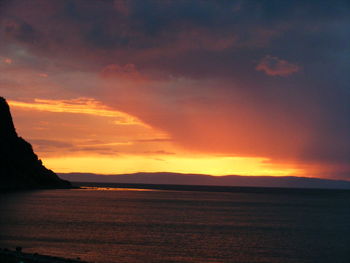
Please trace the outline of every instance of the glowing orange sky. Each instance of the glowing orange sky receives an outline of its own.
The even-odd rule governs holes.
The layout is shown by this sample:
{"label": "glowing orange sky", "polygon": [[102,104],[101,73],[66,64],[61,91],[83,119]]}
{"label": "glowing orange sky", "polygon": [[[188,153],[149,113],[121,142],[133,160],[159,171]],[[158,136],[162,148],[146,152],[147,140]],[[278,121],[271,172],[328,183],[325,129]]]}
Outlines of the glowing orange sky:
{"label": "glowing orange sky", "polygon": [[[300,173],[296,168],[269,163],[269,158],[257,157],[221,156],[212,154],[189,152],[175,144],[168,134],[155,129],[129,114],[110,109],[94,99],[80,98],[72,100],[49,100],[37,99],[33,102],[9,101],[19,132],[27,136],[34,146],[35,150],[49,167],[59,172],[69,172],[76,171],[108,174],[117,173],[130,173],[143,171],[152,172],[164,171],[186,173],[199,173],[217,175],[237,174],[242,175],[266,175],[281,176]],[[19,120],[26,118],[34,125],[28,126]]]}
{"label": "glowing orange sky", "polygon": [[12,0],[1,2],[0,17],[0,95],[9,100],[18,133],[29,141],[47,166],[57,172],[89,172],[102,173],[161,172],[203,173],[218,175],[236,174],[243,175],[286,175],[346,179],[350,178],[350,157],[349,50],[349,33],[350,20],[347,8],[340,1],[329,6],[308,4],[303,1],[272,5],[255,1],[140,1],[127,1],[121,10],[113,1],[33,1]]}

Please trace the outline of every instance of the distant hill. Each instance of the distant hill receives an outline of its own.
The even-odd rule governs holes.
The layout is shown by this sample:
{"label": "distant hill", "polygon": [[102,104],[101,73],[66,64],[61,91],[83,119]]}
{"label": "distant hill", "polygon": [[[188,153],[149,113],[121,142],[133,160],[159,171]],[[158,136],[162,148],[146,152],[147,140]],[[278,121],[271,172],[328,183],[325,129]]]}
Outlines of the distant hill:
{"label": "distant hill", "polygon": [[214,176],[198,174],[161,173],[141,173],[112,175],[101,175],[89,173],[67,173],[59,175],[64,179],[76,182],[90,182],[113,183],[155,184],[186,185],[228,186],[264,187],[300,188],[336,189],[350,189],[350,181],[331,180],[315,178],[295,177],[290,176],[286,177],[256,176],[239,176],[235,175],[221,176]]}
{"label": "distant hill", "polygon": [[8,104],[4,98],[0,97],[0,191],[7,190],[29,189],[46,188],[68,188],[72,185],[67,181],[61,179],[52,171],[46,168],[38,158],[30,144],[22,138],[17,135]]}

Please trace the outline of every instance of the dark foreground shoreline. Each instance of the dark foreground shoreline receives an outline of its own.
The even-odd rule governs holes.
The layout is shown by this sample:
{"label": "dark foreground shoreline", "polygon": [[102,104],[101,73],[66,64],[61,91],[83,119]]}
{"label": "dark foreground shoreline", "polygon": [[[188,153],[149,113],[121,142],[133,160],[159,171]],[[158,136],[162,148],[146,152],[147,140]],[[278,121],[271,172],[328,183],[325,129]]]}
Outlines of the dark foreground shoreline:
{"label": "dark foreground shoreline", "polygon": [[27,253],[5,249],[0,249],[0,262],[3,263],[17,263],[21,262],[26,263],[87,263],[86,261],[82,261],[78,259],[73,259],[57,257],[51,256]]}

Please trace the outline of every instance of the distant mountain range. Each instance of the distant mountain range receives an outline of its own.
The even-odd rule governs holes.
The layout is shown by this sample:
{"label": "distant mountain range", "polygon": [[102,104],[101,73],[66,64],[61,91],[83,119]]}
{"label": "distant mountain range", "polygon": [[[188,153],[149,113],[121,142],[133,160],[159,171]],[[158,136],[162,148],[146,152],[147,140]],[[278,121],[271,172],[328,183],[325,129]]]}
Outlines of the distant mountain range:
{"label": "distant mountain range", "polygon": [[217,186],[230,186],[253,187],[268,187],[291,188],[307,188],[330,189],[350,189],[350,181],[333,180],[316,178],[296,177],[291,176],[283,177],[261,176],[239,176],[235,175],[219,176],[214,176],[199,174],[186,174],[161,172],[162,173],[139,173],[129,174],[107,175],[102,175],[90,173],[63,173],[59,174],[61,178],[74,182],[118,183],[139,184],[154,184],[177,185],[194,185]]}

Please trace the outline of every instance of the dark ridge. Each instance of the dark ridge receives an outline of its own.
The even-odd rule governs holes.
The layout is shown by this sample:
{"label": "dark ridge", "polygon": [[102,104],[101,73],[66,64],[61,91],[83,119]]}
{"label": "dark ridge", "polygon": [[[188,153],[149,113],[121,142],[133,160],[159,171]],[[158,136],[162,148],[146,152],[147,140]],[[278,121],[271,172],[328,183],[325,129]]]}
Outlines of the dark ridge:
{"label": "dark ridge", "polygon": [[138,173],[130,174],[108,175],[103,175],[87,173],[74,173],[60,174],[61,177],[72,182],[86,182],[113,183],[136,184],[161,185],[181,185],[214,186],[227,186],[250,187],[300,188],[333,189],[350,189],[350,181],[315,178],[299,177],[287,176],[283,177],[261,176],[239,176],[235,175],[219,176],[213,176],[201,174],[191,174],[169,173],[164,172],[162,173]]}
{"label": "dark ridge", "polygon": [[42,163],[42,162],[34,152],[32,146],[22,138],[18,136],[13,122],[9,106],[4,98],[0,96],[0,191],[6,191],[30,189],[67,188],[71,188],[70,182],[61,179],[52,171],[46,168]]}

